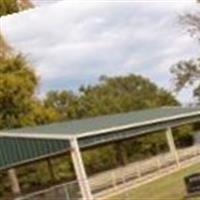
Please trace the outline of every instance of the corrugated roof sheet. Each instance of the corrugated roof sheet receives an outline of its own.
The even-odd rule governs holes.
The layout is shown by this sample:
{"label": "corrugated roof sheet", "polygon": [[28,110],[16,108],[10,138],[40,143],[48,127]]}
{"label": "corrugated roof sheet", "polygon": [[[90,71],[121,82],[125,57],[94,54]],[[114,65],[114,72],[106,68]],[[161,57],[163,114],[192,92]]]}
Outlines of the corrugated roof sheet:
{"label": "corrugated roof sheet", "polygon": [[64,141],[60,140],[50,140],[36,139],[14,138],[0,138],[0,170],[6,168],[23,164],[32,161],[59,154],[66,152],[69,148],[69,142],[65,140]]}
{"label": "corrugated roof sheet", "polygon": [[171,107],[164,107],[162,108],[158,108],[132,112],[109,115],[84,119],[67,121],[66,122],[56,123],[41,126],[24,128],[10,130],[7,132],[20,133],[37,133],[60,134],[80,134],[90,132],[92,132],[104,129],[108,129],[114,127],[118,127],[127,125],[132,124],[143,123],[154,120],[159,119],[163,119],[184,114],[188,114],[199,111],[200,113],[200,108],[193,108]]}

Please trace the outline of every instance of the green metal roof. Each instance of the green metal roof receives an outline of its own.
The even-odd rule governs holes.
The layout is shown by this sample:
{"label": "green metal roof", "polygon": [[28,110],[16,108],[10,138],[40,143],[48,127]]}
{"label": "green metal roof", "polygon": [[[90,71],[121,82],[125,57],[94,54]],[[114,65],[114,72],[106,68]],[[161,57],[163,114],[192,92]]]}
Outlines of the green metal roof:
{"label": "green metal roof", "polygon": [[32,161],[41,159],[66,152],[69,148],[69,143],[68,141],[39,139],[14,138],[10,138],[2,137],[4,138],[0,138],[0,170],[3,169],[24,164]]}
{"label": "green metal roof", "polygon": [[93,132],[97,132],[101,130],[106,129],[128,125],[132,124],[133,126],[139,123],[143,124],[153,120],[166,120],[166,118],[177,116],[184,115],[199,111],[200,113],[200,108],[192,108],[170,107],[162,107],[164,108],[148,109],[149,110],[136,111],[127,113],[123,113],[111,115],[107,115],[103,116],[84,119],[77,120],[73,120],[59,123],[53,123],[53,124],[34,127],[25,128],[10,130],[6,132],[15,133],[37,133],[57,134],[80,135],[84,133]]}
{"label": "green metal roof", "polygon": [[[11,130],[3,130],[0,134],[4,137],[0,137],[0,169],[9,168],[7,167],[15,166],[35,160],[66,152],[70,146],[67,138],[73,136],[77,137],[80,147],[83,148],[118,140],[129,138],[142,134],[163,129],[167,127],[172,127],[180,124],[198,121],[200,121],[200,108],[163,107],[165,108],[151,109],[126,113],[111,115],[78,120],[74,120],[60,123],[55,123],[48,125],[34,127],[30,127]],[[44,134],[46,138],[42,138]]]}

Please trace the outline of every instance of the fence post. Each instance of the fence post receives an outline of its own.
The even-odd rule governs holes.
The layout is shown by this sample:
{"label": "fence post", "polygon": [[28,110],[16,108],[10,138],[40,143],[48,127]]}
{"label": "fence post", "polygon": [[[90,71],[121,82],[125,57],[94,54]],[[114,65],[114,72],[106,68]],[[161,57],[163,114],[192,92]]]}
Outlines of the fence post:
{"label": "fence post", "polygon": [[136,167],[137,177],[140,178],[141,176],[141,172],[139,163],[140,162],[136,163]]}
{"label": "fence post", "polygon": [[116,179],[115,172],[111,172],[112,182],[112,183],[114,190],[117,190],[117,186]]}
{"label": "fence post", "polygon": [[156,160],[156,162],[158,170],[162,169],[161,168],[161,163],[159,157],[157,155]]}
{"label": "fence post", "polygon": [[126,182],[126,176],[125,169],[126,171],[125,167],[123,167],[122,172],[122,181],[124,185]]}
{"label": "fence post", "polygon": [[64,185],[63,188],[64,186],[64,195],[65,193],[66,200],[70,200],[70,197],[68,189],[68,185]]}

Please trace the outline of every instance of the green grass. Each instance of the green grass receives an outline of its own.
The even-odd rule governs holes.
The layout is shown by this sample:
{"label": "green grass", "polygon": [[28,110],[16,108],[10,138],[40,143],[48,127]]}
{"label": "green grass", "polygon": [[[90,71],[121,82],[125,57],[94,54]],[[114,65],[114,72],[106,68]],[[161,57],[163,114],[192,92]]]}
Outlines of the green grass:
{"label": "green grass", "polygon": [[[200,162],[199,164],[193,165],[193,166],[172,174],[150,183],[140,187],[132,190],[121,195],[109,198],[108,200],[160,200],[185,200],[185,194],[186,194],[184,182],[183,178],[188,175],[195,172],[200,172]],[[200,196],[196,198],[190,198],[187,200],[200,200]]]}

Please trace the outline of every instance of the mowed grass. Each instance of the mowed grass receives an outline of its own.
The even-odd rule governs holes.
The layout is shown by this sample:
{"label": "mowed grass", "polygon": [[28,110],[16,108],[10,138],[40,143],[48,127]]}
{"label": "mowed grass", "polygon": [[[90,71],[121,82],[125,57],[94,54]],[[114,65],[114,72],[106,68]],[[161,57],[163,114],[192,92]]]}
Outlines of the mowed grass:
{"label": "mowed grass", "polygon": [[[185,200],[185,194],[186,194],[184,182],[184,177],[191,174],[196,172],[200,172],[200,163],[190,167],[162,178],[148,184],[142,186],[120,195],[109,198],[106,200]],[[188,200],[200,200],[200,196],[195,198],[188,198]]]}

